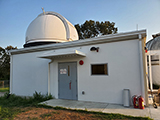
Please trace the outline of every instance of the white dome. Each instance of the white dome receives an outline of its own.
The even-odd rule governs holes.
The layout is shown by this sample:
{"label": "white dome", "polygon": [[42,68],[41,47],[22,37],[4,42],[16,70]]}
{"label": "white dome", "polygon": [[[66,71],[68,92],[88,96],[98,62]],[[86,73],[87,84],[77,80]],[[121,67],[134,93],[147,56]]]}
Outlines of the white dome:
{"label": "white dome", "polygon": [[66,42],[70,41],[77,40],[79,39],[77,31],[75,27],[67,20],[64,17],[57,13],[53,12],[44,12],[46,13],[41,13],[38,17],[33,20],[28,27],[26,34],[26,41],[25,39],[26,44],[38,42],[56,42],[54,43],[61,42]]}

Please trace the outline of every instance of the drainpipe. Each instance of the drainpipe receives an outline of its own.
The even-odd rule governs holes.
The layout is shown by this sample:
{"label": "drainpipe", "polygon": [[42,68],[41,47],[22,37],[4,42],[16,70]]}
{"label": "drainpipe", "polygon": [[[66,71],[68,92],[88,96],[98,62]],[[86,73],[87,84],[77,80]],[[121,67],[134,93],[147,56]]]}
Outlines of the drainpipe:
{"label": "drainpipe", "polygon": [[139,41],[140,39],[139,43],[139,47],[140,59],[140,66],[141,80],[141,87],[142,93],[142,97],[145,98],[144,86],[144,82],[143,69],[143,59],[142,55],[143,57],[142,52],[142,43],[141,38],[142,40],[141,35],[139,35]]}
{"label": "drainpipe", "polygon": [[48,64],[48,95],[52,94],[51,93],[50,88],[50,65],[53,61],[52,59]]}
{"label": "drainpipe", "polygon": [[150,82],[150,88],[152,92],[153,89],[152,76],[152,72],[151,59],[151,55],[149,55],[149,76],[150,80],[149,78]]}
{"label": "drainpipe", "polygon": [[145,38],[144,37],[143,39],[141,34],[139,34],[139,46],[140,60],[140,66],[141,80],[141,84],[142,90],[141,88],[142,92],[142,96],[145,100],[146,104],[146,106],[150,105],[148,103],[148,91],[147,84],[146,73],[146,69],[145,64],[146,66],[145,61],[146,63],[145,59],[144,46],[145,48],[144,43],[145,39],[144,41]]}
{"label": "drainpipe", "polygon": [[146,53],[145,52],[145,57],[146,69],[146,77],[147,89],[149,89],[148,82],[148,67],[147,58],[148,54]]}
{"label": "drainpipe", "polygon": [[12,94],[13,90],[13,57],[9,52],[10,58],[10,94]]}

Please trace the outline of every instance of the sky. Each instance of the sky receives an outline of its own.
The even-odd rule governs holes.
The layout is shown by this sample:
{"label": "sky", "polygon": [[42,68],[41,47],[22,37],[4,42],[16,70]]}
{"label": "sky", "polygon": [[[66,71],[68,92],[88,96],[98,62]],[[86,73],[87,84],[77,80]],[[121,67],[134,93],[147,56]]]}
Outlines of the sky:
{"label": "sky", "polygon": [[42,12],[42,6],[45,11],[53,11],[58,13],[65,17],[69,21],[74,25],[77,24],[83,24],[86,20],[103,21],[107,21],[114,22],[116,27],[118,28],[118,33],[125,32],[133,31],[137,30],[138,25],[138,30],[147,29],[147,41],[151,40],[153,34],[160,33],[160,0],[0,0],[0,47],[4,48],[10,45],[14,47],[22,48],[25,43],[25,36],[27,28],[32,21]]}

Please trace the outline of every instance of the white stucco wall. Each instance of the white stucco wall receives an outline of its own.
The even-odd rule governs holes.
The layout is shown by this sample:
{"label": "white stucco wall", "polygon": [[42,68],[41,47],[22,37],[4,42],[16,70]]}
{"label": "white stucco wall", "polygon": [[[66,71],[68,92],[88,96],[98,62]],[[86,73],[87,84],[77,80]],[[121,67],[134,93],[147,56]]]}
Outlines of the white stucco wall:
{"label": "white stucco wall", "polygon": [[48,90],[48,83],[47,85],[48,77],[48,62],[51,60],[37,58],[37,55],[41,54],[41,52],[35,52],[33,53],[29,53],[13,55],[12,66],[13,71],[12,86],[12,93],[15,93],[16,95],[27,96],[32,96],[35,91],[40,92],[43,94],[47,94]]}
{"label": "white stucco wall", "polygon": [[[78,50],[86,54],[86,57],[81,57],[61,59],[55,59],[50,65],[50,90],[52,95],[56,98],[58,98],[58,62],[66,62],[77,61],[77,72],[78,96],[78,100],[87,101],[93,101],[100,102],[113,103],[122,104],[123,89],[130,89],[131,95],[138,95],[142,94],[141,86],[140,63],[139,44],[139,40],[131,40],[129,41],[115,42],[99,44],[90,45],[72,48],[65,48],[66,52],[67,51],[74,49]],[[48,90],[48,64],[51,60],[36,57],[48,51],[44,51],[42,52],[38,52],[28,53],[13,55],[13,93],[20,95],[32,95],[34,91],[41,92],[44,94],[46,94]],[[108,63],[108,75],[91,75],[91,64],[100,64],[103,63]],[[99,47],[99,52],[90,51],[90,47]],[[80,60],[84,60],[84,65],[79,65]],[[56,49],[55,52],[65,50],[63,49]],[[82,91],[86,91],[84,95],[82,95]]]}
{"label": "white stucco wall", "polygon": [[[73,58],[63,59],[54,60],[51,64],[51,85],[51,91],[52,95],[58,98],[58,62],[66,62],[77,61],[78,91],[78,100],[88,101],[105,102],[110,103],[114,103],[123,104],[122,100],[123,90],[124,88],[130,89],[131,93],[131,97],[133,95],[138,95],[142,94],[141,85],[140,67],[139,40],[132,40],[130,41],[117,42],[111,43],[99,44],[73,48],[65,49],[67,50],[72,49],[76,49],[86,54],[86,57]],[[108,63],[108,74],[110,75],[96,75],[92,76],[91,73],[91,64],[100,64],[103,63]],[[100,48],[98,53],[96,52],[90,51],[90,48],[94,46]],[[79,65],[79,60],[83,60],[84,61],[84,65]],[[82,95],[82,91],[85,91],[85,95]]]}

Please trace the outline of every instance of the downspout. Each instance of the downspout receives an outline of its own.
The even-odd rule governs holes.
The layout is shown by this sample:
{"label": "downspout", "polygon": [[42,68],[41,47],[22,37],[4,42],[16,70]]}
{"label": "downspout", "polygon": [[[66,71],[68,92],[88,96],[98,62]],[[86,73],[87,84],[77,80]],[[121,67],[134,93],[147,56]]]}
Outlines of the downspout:
{"label": "downspout", "polygon": [[146,78],[147,90],[149,89],[148,78],[148,67],[147,58],[148,54],[146,52],[145,55],[145,60],[146,72]]}
{"label": "downspout", "polygon": [[150,88],[151,92],[153,89],[152,76],[152,72],[151,59],[151,55],[149,55],[149,74],[150,86]]}
{"label": "downspout", "polygon": [[145,58],[145,54],[144,50],[145,52],[144,47],[145,47],[144,44],[144,39],[146,38],[142,38],[142,36],[140,33],[139,38],[139,46],[140,50],[139,48],[140,56],[140,69],[141,73],[140,71],[141,75],[141,82],[142,92],[142,96],[145,100],[146,106],[150,105],[148,103],[148,90],[147,86],[146,71],[146,66],[145,68],[146,63],[144,62],[146,62]]}
{"label": "downspout", "polygon": [[53,61],[52,59],[48,64],[48,97],[51,93],[50,88],[50,65]]}
{"label": "downspout", "polygon": [[9,53],[10,57],[10,94],[12,94],[13,90],[13,55],[12,57],[11,53]]}

